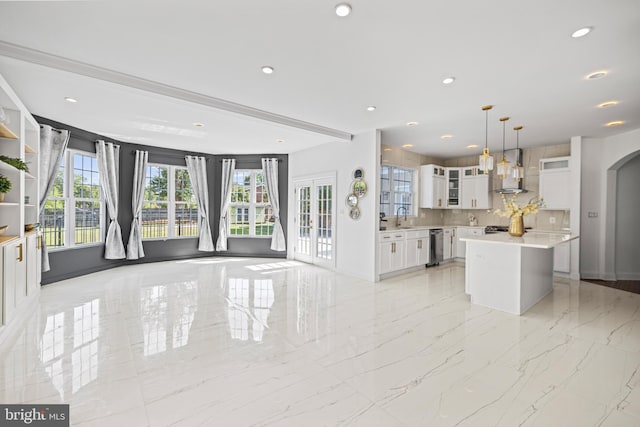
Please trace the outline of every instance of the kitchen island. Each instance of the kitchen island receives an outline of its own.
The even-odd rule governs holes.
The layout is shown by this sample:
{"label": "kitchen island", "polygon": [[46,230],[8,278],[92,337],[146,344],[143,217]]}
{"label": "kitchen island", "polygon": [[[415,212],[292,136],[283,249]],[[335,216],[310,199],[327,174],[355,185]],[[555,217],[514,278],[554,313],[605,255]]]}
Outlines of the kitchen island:
{"label": "kitchen island", "polygon": [[459,239],[466,242],[465,292],[470,295],[472,303],[519,315],[525,312],[553,290],[553,257],[554,247],[565,242],[578,238],[576,235],[541,232],[528,232],[522,237],[514,237],[506,233],[501,233],[478,236],[469,236]]}

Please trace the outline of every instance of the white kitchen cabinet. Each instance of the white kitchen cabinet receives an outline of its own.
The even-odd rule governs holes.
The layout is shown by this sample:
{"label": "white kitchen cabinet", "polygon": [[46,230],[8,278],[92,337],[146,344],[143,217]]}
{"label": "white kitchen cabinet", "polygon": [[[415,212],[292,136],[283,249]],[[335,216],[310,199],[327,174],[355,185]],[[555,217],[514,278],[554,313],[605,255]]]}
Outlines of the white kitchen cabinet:
{"label": "white kitchen cabinet", "polygon": [[485,174],[478,166],[467,167],[462,169],[462,197],[461,208],[466,209],[491,209],[493,205],[493,198],[491,192],[491,174]]}
{"label": "white kitchen cabinet", "polygon": [[570,273],[570,242],[566,242],[561,244],[554,247],[554,271],[562,273]]}
{"label": "white kitchen cabinet", "polygon": [[455,254],[456,258],[466,258],[466,242],[460,240],[461,238],[473,235],[473,236],[484,235],[484,228],[482,227],[475,228],[463,227],[457,227],[456,232],[456,236],[455,240],[456,244],[456,250]]}
{"label": "white kitchen cabinet", "polygon": [[35,232],[30,232],[26,238],[26,266],[27,270],[26,275],[26,285],[27,295],[31,296],[38,293],[40,289],[41,277],[41,247],[42,249],[41,240],[42,236]]}
{"label": "white kitchen cabinet", "polygon": [[461,168],[451,168],[447,167],[449,168],[445,168],[446,180],[446,208],[459,208],[461,205],[461,188],[462,184],[461,180],[462,170]]}
{"label": "white kitchen cabinet", "polygon": [[398,270],[405,268],[405,260],[404,256],[405,242],[405,233],[401,231],[391,231],[391,232],[380,233],[378,270],[379,274],[383,274]]}
{"label": "white kitchen cabinet", "polygon": [[453,228],[443,228],[443,261],[450,260],[453,256],[453,243],[454,235]]}
{"label": "white kitchen cabinet", "polygon": [[15,239],[5,244],[3,248],[3,324],[8,324],[15,316],[18,308],[24,301],[27,295],[26,277],[27,275],[25,238]]}
{"label": "white kitchen cabinet", "polygon": [[421,183],[421,187],[420,208],[430,208],[441,209],[446,207],[446,199],[447,195],[446,190],[446,185],[445,168],[437,165],[430,164],[426,165],[422,165],[420,169]]}
{"label": "white kitchen cabinet", "polygon": [[556,158],[540,159],[539,184],[540,195],[544,201],[544,207],[541,209],[566,210],[570,209],[570,178],[571,174],[570,163],[570,157],[560,157]]}
{"label": "white kitchen cabinet", "polygon": [[429,230],[418,230],[414,231],[406,231],[406,268],[422,265],[425,265],[429,263]]}

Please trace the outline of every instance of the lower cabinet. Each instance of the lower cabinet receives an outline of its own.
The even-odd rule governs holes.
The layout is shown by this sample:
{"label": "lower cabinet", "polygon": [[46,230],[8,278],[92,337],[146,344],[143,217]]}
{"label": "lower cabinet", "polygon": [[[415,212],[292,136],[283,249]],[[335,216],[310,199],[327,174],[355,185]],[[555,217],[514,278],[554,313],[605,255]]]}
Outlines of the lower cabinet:
{"label": "lower cabinet", "polygon": [[484,235],[484,228],[482,227],[475,228],[463,227],[457,227],[455,240],[456,244],[456,249],[455,258],[466,258],[466,242],[460,240],[461,238],[474,235],[475,236]]}
{"label": "lower cabinet", "polygon": [[24,238],[17,239],[5,244],[3,250],[3,270],[2,274],[3,284],[3,305],[2,322],[5,326],[15,317],[17,309],[26,298],[27,294],[26,280],[27,276],[26,247],[26,242]]}
{"label": "lower cabinet", "polygon": [[406,268],[422,265],[425,265],[429,263],[429,230],[418,230],[414,231],[410,231],[406,233]]}
{"label": "lower cabinet", "polygon": [[381,233],[380,239],[379,262],[379,274],[383,274],[394,271],[403,269],[405,264],[404,256],[405,236],[405,232],[389,232],[385,233]]}
{"label": "lower cabinet", "polygon": [[453,228],[443,228],[443,261],[450,260],[453,256],[454,235]]}
{"label": "lower cabinet", "polygon": [[0,246],[0,251],[2,255],[2,262],[0,268],[1,283],[0,302],[0,325],[8,325],[17,315],[22,308],[31,298],[39,293],[41,278],[41,236],[34,232],[27,235],[25,237],[11,240]]}

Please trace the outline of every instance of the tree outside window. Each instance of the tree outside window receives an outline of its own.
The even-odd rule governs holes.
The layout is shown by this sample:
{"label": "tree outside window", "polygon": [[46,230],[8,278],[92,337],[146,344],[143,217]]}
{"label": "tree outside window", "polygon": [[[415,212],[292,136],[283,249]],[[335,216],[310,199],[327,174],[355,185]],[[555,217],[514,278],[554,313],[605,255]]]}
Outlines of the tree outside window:
{"label": "tree outside window", "polygon": [[231,201],[228,218],[229,223],[230,237],[270,237],[273,231],[274,221],[273,212],[270,203],[265,180],[262,170],[235,170],[234,172],[231,196]]}

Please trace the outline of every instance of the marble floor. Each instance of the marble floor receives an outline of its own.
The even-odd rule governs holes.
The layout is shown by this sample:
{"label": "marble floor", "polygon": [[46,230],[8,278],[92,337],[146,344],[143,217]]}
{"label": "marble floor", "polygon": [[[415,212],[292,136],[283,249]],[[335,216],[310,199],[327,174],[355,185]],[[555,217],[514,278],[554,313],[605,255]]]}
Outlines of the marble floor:
{"label": "marble floor", "polygon": [[450,264],[405,275],[375,284],[296,262],[261,259],[201,259],[129,266],[44,286],[40,300],[22,330],[3,342],[0,352],[0,403],[70,403],[73,426],[509,426],[640,426],[640,295],[583,282],[556,280],[554,292],[521,317],[471,305],[464,291],[464,265]]}

